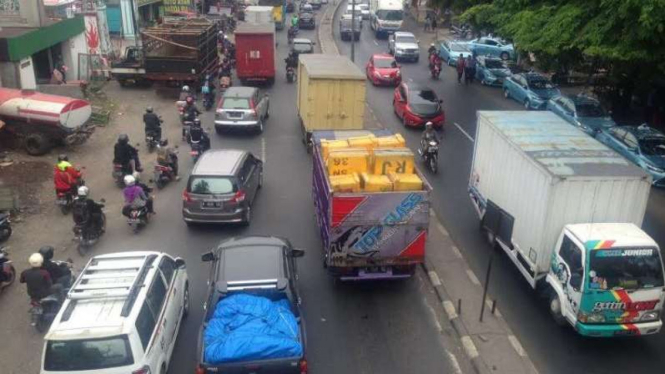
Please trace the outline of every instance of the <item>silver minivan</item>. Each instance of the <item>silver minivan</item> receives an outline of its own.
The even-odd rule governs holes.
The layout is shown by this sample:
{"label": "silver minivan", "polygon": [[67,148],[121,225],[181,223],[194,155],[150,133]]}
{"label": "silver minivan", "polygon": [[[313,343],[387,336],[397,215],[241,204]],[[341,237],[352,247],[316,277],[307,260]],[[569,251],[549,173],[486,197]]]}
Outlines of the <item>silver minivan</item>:
{"label": "silver minivan", "polygon": [[228,149],[226,150],[211,150],[204,153],[196,163],[190,175],[182,197],[183,203],[182,213],[184,221],[189,225],[196,223],[230,223],[239,222],[247,225],[251,222],[253,204],[258,190],[263,185],[263,162],[248,151]]}

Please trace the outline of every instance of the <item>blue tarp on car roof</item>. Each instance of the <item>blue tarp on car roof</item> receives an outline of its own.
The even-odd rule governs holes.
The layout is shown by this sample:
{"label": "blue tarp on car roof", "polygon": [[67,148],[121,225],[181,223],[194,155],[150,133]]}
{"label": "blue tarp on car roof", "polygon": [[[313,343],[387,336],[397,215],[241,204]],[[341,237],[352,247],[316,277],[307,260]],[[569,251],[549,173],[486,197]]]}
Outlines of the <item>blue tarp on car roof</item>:
{"label": "blue tarp on car roof", "polygon": [[218,364],[234,362],[293,357],[302,357],[303,349],[300,339],[298,322],[290,309],[289,301],[285,299],[276,302],[264,297],[242,294],[236,294],[224,298],[217,304],[214,314],[204,332],[205,355],[204,359],[207,364]]}

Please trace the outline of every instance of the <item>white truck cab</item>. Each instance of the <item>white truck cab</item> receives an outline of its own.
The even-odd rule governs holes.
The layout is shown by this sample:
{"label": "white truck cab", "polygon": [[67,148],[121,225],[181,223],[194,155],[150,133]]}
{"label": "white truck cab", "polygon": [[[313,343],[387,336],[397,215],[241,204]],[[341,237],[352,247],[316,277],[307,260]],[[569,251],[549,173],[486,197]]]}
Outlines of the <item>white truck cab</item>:
{"label": "white truck cab", "polygon": [[41,374],[61,373],[148,374],[166,374],[182,319],[187,315],[189,304],[188,278],[184,261],[159,252],[124,252],[93,257],[88,263],[70,290],[64,303],[46,335],[42,359]]}
{"label": "white truck cab", "polygon": [[369,12],[370,26],[375,32],[376,37],[384,36],[393,33],[401,28],[404,16],[404,4],[399,0],[371,0]]}

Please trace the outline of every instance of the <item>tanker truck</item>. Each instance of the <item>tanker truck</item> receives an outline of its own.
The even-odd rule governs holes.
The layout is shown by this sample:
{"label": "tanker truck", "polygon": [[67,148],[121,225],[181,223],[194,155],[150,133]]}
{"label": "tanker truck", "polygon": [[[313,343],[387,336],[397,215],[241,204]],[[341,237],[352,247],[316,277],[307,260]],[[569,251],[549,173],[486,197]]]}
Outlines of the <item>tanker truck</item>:
{"label": "tanker truck", "polygon": [[5,123],[3,130],[19,140],[29,155],[41,155],[46,153],[54,146],[60,144],[70,145],[83,142],[90,134],[88,127],[92,112],[92,107],[88,101],[69,97],[45,94],[30,90],[23,90],[0,88],[0,121]]}

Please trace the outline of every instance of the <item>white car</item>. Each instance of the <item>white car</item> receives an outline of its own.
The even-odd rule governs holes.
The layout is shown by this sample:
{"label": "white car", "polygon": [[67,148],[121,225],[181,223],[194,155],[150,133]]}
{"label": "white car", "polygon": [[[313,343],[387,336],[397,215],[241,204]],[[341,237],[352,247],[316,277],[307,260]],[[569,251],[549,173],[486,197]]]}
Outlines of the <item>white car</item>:
{"label": "white car", "polygon": [[42,357],[41,374],[83,373],[126,374],[163,374],[167,372],[182,320],[188,314],[189,308],[188,278],[184,260],[163,253],[147,252],[127,252],[96,256],[90,260],[68,293],[67,297],[44,339],[45,343]]}
{"label": "white car", "polygon": [[365,4],[356,4],[356,10],[360,9],[361,15],[363,20],[369,20],[370,16],[369,5]]}
{"label": "white car", "polygon": [[[356,22],[359,22],[362,29],[363,20],[362,13],[359,7],[356,7],[355,12],[356,18]],[[351,19],[353,13],[353,9],[351,5],[348,5],[346,10],[342,17],[345,18]]]}
{"label": "white car", "polygon": [[390,35],[389,40],[389,52],[395,56],[395,60],[411,60],[418,63],[419,57],[419,42],[412,32],[407,32],[397,31]]}

